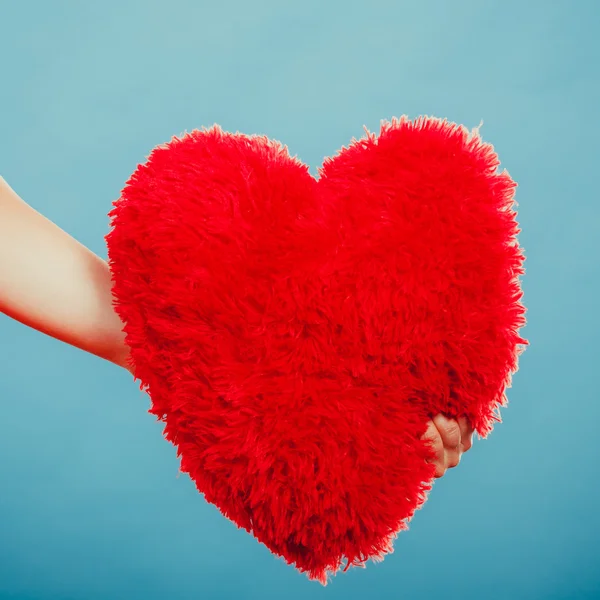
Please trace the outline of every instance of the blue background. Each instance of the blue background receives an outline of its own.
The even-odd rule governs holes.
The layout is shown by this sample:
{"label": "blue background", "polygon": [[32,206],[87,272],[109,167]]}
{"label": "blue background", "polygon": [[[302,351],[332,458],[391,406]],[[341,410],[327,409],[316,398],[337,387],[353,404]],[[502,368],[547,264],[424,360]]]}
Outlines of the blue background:
{"label": "blue background", "polygon": [[528,257],[524,284],[529,323],[525,333],[531,341],[503,412],[504,423],[485,441],[478,440],[459,466],[435,484],[429,500],[384,562],[338,575],[326,589],[306,579],[219,515],[178,471],[174,449],[161,439],[161,427],[145,412],[149,401],[125,371],[46,337],[0,315],[0,598],[5,599],[116,599],[387,598],[600,599],[600,476],[598,371],[600,209],[598,203],[600,72],[600,5],[593,1],[397,1],[211,2],[0,0],[0,172],[24,199],[104,258],[109,206],[138,162],[156,145],[181,132],[217,122],[228,130],[265,134],[282,141],[315,171],[322,158],[392,116],[431,114],[476,127],[483,118],[482,136],[496,146],[504,165],[517,181],[521,238]]}

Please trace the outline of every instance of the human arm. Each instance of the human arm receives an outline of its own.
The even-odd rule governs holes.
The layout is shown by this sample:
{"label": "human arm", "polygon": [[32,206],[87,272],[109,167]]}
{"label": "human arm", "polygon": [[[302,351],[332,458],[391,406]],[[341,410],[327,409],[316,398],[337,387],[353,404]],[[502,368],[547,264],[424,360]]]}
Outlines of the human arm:
{"label": "human arm", "polygon": [[0,176],[0,311],[34,329],[126,368],[129,351],[124,340],[123,325],[113,308],[110,271],[107,263],[26,203],[14,192],[4,179]]}

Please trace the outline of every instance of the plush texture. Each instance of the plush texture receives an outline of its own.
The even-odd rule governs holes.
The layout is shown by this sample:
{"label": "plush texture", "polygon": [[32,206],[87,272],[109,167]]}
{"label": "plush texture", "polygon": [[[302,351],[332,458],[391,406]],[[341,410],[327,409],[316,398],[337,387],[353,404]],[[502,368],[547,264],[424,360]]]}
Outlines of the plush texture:
{"label": "plush texture", "polygon": [[420,439],[430,418],[440,412],[454,418],[464,415],[484,438],[492,429],[525,340],[518,335],[524,319],[519,276],[524,272],[514,205],[515,182],[503,171],[492,147],[461,126],[433,118],[401,119],[383,124],[379,135],[369,133],[324,162],[317,178],[283,146],[264,137],[225,133],[218,127],[190,133],[154,149],[146,162],[136,169],[110,213],[112,227],[107,239],[116,310],[123,321],[136,377],[151,396],[151,413],[165,422],[164,437],[177,446],[182,471],[190,475],[200,492],[228,518],[311,578],[326,583],[329,573],[391,553],[393,540],[425,500],[434,477],[431,448]]}

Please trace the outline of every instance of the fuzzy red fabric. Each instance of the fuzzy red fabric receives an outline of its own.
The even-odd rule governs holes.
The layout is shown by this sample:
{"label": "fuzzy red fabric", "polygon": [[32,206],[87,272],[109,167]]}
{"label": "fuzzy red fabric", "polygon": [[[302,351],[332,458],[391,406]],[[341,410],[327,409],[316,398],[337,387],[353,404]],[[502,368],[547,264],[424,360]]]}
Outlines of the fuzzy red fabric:
{"label": "fuzzy red fabric", "polygon": [[524,319],[519,280],[523,265],[513,200],[515,183],[502,171],[493,148],[461,126],[433,118],[402,119],[383,124],[379,135],[370,134],[326,160],[317,178],[283,146],[264,137],[225,133],[219,128],[192,132],[156,148],[132,176],[110,213],[112,229],[107,237],[116,308],[123,321],[136,376],[151,397],[151,412],[165,422],[165,437],[178,447],[182,471],[188,473],[208,502],[286,561],[322,583],[342,566],[361,565],[392,551],[392,541],[426,499],[434,473],[431,450],[421,439],[430,417],[441,412],[453,418],[465,414],[482,437],[491,431],[525,340],[518,335]]}

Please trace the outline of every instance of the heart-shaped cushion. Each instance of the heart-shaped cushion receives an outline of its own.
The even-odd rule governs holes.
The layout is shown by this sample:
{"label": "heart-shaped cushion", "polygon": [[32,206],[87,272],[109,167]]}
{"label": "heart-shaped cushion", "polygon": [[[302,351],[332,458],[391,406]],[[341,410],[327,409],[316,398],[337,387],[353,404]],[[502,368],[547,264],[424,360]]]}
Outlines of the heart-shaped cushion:
{"label": "heart-shaped cushion", "polygon": [[325,583],[329,573],[391,552],[393,539],[425,500],[434,476],[431,448],[420,439],[430,418],[440,412],[452,417],[466,416],[482,437],[490,432],[524,343],[517,330],[525,323],[519,280],[523,263],[513,205],[515,184],[506,172],[498,173],[498,159],[492,147],[461,126],[433,118],[401,119],[383,124],[379,135],[369,134],[325,161],[317,179],[281,145],[264,137],[225,133],[218,127],[189,133],[155,149],[130,178],[110,214],[112,228],[107,238],[116,309],[123,321],[136,376],[151,397],[151,412],[165,422],[165,437],[177,446],[182,470],[190,475],[200,492],[228,518],[312,578]]}

